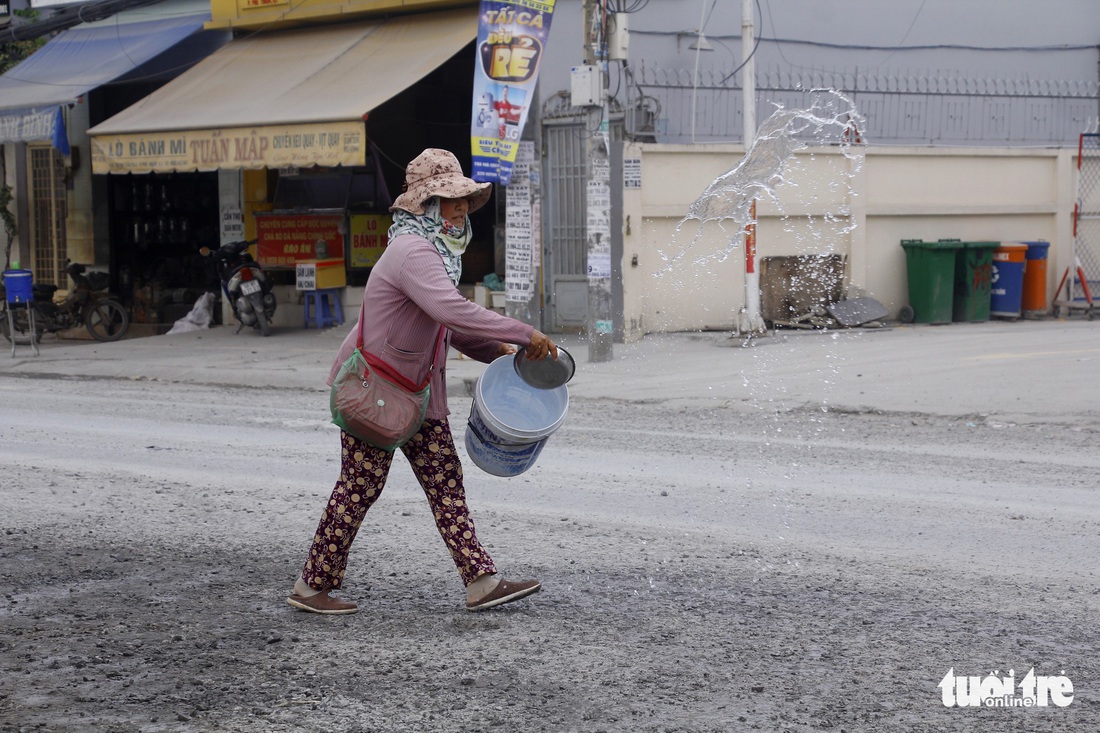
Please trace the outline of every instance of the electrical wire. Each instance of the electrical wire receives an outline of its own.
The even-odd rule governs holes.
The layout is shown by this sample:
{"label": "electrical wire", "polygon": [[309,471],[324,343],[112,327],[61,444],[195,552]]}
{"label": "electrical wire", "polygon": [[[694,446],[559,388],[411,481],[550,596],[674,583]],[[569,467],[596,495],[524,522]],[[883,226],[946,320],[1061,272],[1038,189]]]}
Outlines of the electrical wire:
{"label": "electrical wire", "polygon": [[[757,35],[755,39],[754,45],[751,51],[739,65],[718,83],[723,84],[739,72],[755,55],[761,43],[761,36]],[[760,4],[760,0],[755,0],[757,17],[761,17],[762,14]]]}
{"label": "electrical wire", "polygon": [[[645,8],[648,4],[650,0],[616,0],[613,9],[613,13],[621,13],[628,14],[637,12]],[[631,4],[628,6],[625,4],[629,1]]]}
{"label": "electrical wire", "polygon": [[717,5],[718,0],[713,0],[710,11],[706,13],[706,15],[701,28],[699,29],[701,33],[704,27],[708,24],[713,13]]}
{"label": "electrical wire", "polygon": [[[121,14],[131,10],[135,10],[162,2],[162,0],[108,0],[108,2],[82,6],[75,19],[66,15],[64,19],[66,25],[58,30],[64,31],[86,22],[90,23],[100,20],[110,20],[114,29],[119,52],[131,63],[131,69],[121,75],[128,74],[153,59],[139,62],[129,54],[123,42],[121,29],[131,23],[121,22]],[[160,68],[146,75],[128,76],[125,82],[119,82],[114,79],[103,82],[98,87],[137,82],[160,78],[175,72],[181,72],[194,66],[197,60],[193,60],[173,66]],[[72,83],[68,81],[54,82],[24,78],[12,74],[10,69],[3,77],[30,85],[46,86],[68,86]],[[172,13],[150,14],[150,21],[199,15],[200,13],[174,12]],[[204,31],[200,26],[196,32],[187,37],[190,38]],[[35,23],[21,28],[36,27],[40,24]],[[89,8],[93,8],[85,18],[85,11]],[[7,42],[0,38],[0,46]],[[43,35],[52,31],[39,32]],[[182,43],[185,38],[176,43]],[[147,22],[138,20],[133,22]]]}
{"label": "electrical wire", "polygon": [[[130,56],[122,42],[121,26],[126,25],[121,22],[120,14],[115,14],[113,17],[115,31],[119,49],[124,57],[131,63],[134,70],[146,62],[140,63]],[[154,73],[143,76],[128,78],[127,83],[149,79],[162,76],[166,73],[185,70],[194,64],[193,62],[159,70]],[[168,14],[161,16],[156,16],[156,19],[172,17]],[[114,80],[110,80],[103,85],[114,84]],[[199,32],[203,31],[200,27]]]}
{"label": "electrical wire", "polygon": [[[778,35],[775,25],[774,18],[775,14],[773,13],[768,0],[765,0],[765,4],[768,8],[768,22],[772,29],[773,37]],[[782,44],[778,42],[775,42],[775,47],[780,58],[789,66],[793,68],[797,66],[784,56]]]}
{"label": "electrical wire", "polygon": [[[903,45],[914,27],[927,1],[922,0],[901,39],[895,45],[882,49],[890,52],[879,63],[869,68],[876,68],[884,63],[904,47]],[[782,42],[775,39],[768,39],[774,41],[776,49],[781,59],[792,68],[799,68],[809,70],[819,70],[811,67],[792,63],[783,53]],[[771,27],[774,36],[778,36],[775,26],[775,15],[771,10],[769,4],[768,22]]]}
{"label": "electrical wire", "polygon": [[[1002,52],[1096,51],[1098,44],[1069,44],[1026,46],[981,46],[965,44],[924,44],[904,46],[888,46],[868,44],[850,44],[761,36],[761,40],[778,44],[797,45],[844,50],[912,51],[931,50],[954,50]],[[683,35],[684,31],[662,31],[631,29],[632,35],[671,36]],[[708,40],[716,39],[736,40],[741,37],[737,35],[707,35]]]}
{"label": "electrical wire", "polygon": [[29,23],[17,25],[9,25],[5,32],[0,32],[0,44],[30,40],[72,27],[81,23],[105,19],[118,14],[121,11],[158,3],[162,0],[104,0],[100,2],[87,3],[77,6],[68,6],[55,11],[49,18]]}
{"label": "electrical wire", "polygon": [[[900,48],[907,38],[915,25],[917,20],[927,1],[928,0],[922,0],[921,4],[914,15],[907,29],[896,46]],[[897,48],[889,52],[886,56],[875,65],[868,67],[870,69],[874,69],[882,65],[897,53]]]}

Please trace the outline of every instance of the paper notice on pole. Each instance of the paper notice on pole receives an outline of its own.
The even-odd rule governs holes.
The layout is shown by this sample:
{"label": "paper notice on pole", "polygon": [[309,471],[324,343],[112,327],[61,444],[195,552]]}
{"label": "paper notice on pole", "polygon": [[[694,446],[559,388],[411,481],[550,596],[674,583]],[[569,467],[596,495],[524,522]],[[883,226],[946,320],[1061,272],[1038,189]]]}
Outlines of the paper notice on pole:
{"label": "paper notice on pole", "polygon": [[611,257],[610,251],[605,252],[589,252],[587,260],[587,278],[592,279],[609,278],[612,276]]}
{"label": "paper notice on pole", "polygon": [[509,184],[506,189],[505,216],[506,227],[505,236],[505,300],[511,302],[528,302],[533,294],[532,260],[533,240],[533,223],[530,178],[531,163],[534,157],[533,141],[520,141]]}
{"label": "paper notice on pole", "polygon": [[532,201],[531,210],[532,214],[531,221],[532,236],[531,249],[531,264],[534,271],[541,266],[541,237],[540,233],[541,221],[541,204],[538,197],[534,197]]}
{"label": "paper notice on pole", "polygon": [[[594,179],[589,181],[586,188],[587,278],[598,279],[611,277],[611,195],[608,177],[601,177],[603,169],[599,158],[592,160]],[[601,161],[606,164],[606,158]]]}
{"label": "paper notice on pole", "polygon": [[591,164],[592,176],[592,180],[597,182],[606,183],[610,181],[610,163],[608,159],[596,157],[592,159]]}
{"label": "paper notice on pole", "polygon": [[589,181],[587,185],[586,199],[589,218],[594,214],[600,218],[609,218],[610,212],[610,202],[611,194],[609,185],[605,182],[601,181]]}

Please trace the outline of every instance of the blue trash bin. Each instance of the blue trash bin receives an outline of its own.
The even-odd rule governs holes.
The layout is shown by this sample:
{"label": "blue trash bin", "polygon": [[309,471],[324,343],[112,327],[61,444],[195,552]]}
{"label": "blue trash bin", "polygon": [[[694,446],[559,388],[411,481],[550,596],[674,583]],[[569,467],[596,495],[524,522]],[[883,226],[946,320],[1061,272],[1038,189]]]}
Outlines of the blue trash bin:
{"label": "blue trash bin", "polygon": [[3,282],[6,292],[6,300],[8,304],[27,303],[33,301],[33,276],[31,270],[7,270],[3,272]]}
{"label": "blue trash bin", "polygon": [[991,284],[991,316],[1006,318],[1019,318],[1022,314],[1023,279],[1028,245],[1017,243],[1004,243],[994,251]]}

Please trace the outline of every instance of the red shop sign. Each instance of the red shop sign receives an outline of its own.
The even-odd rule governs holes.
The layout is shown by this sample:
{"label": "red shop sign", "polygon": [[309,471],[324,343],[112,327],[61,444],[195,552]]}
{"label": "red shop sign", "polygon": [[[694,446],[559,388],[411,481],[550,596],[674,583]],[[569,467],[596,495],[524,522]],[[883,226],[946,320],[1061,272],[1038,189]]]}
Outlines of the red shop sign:
{"label": "red shop sign", "polygon": [[[257,259],[263,267],[294,267],[299,260],[344,258],[344,242],[339,230],[344,219],[343,215],[277,214],[257,214]],[[321,257],[317,252],[317,243],[323,240],[325,251]]]}

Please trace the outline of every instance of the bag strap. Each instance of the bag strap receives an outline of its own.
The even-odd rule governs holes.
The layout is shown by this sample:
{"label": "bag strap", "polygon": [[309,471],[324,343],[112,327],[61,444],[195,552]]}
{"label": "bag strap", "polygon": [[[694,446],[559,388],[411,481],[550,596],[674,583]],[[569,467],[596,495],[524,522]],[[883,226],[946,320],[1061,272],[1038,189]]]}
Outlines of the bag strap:
{"label": "bag strap", "polygon": [[381,372],[391,381],[395,382],[412,391],[418,391],[424,388],[430,382],[432,374],[436,369],[439,352],[444,342],[446,327],[441,326],[439,332],[428,373],[424,381],[418,386],[399,373],[381,358],[363,350],[364,343],[363,336],[363,323],[365,316],[365,300],[361,305],[357,330],[357,348],[372,367]]}

